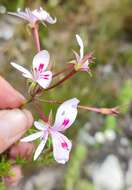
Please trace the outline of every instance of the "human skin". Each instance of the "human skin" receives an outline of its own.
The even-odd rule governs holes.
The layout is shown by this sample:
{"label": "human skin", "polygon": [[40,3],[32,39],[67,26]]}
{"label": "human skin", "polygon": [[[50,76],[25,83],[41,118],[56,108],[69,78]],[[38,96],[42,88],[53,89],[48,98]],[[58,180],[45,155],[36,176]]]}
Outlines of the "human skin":
{"label": "human skin", "polygon": [[[16,142],[21,138],[28,129],[32,126],[33,120],[32,114],[27,110],[25,109],[19,109],[20,106],[24,103],[25,99],[21,94],[17,91],[4,79],[0,76],[0,154],[7,150],[8,149],[9,154],[10,158],[14,158],[18,155],[20,155],[24,158],[32,154],[32,153],[34,149],[33,144],[28,143],[24,143],[14,144]],[[15,171],[17,176],[20,176],[19,178],[13,178],[13,181],[9,180],[9,178],[8,177],[8,182],[12,183],[16,182],[15,179],[16,179],[18,182],[21,177],[22,176],[17,174],[21,174],[20,167],[15,167],[15,169],[14,169],[14,165],[12,168],[14,172]],[[6,183],[6,179],[5,177],[5,181]]]}

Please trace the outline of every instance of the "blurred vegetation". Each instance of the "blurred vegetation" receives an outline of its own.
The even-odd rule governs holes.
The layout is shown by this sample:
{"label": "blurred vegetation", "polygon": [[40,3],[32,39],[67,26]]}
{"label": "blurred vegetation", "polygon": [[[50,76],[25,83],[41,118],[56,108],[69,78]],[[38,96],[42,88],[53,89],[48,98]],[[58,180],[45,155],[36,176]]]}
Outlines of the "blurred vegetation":
{"label": "blurred vegetation", "polygon": [[66,171],[64,182],[64,190],[74,190],[72,189],[79,190],[84,190],[88,189],[93,190],[93,185],[89,182],[84,180],[80,180],[81,175],[81,171],[82,165],[86,157],[87,151],[86,147],[80,144],[77,144],[76,148],[73,153],[69,163],[68,166],[67,170]]}

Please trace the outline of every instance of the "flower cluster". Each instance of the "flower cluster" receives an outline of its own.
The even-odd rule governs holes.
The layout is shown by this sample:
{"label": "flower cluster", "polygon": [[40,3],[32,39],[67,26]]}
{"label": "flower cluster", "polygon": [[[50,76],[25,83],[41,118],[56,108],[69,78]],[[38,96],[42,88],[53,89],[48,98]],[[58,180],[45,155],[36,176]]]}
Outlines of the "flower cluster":
{"label": "flower cluster", "polygon": [[[38,51],[34,58],[33,57],[32,68],[30,72],[25,68],[11,61],[11,65],[22,73],[22,76],[30,80],[30,84],[33,88],[32,93],[29,89],[29,98],[26,103],[33,102],[36,106],[36,101],[40,101],[36,98],[42,90],[47,91],[61,84],[79,71],[84,71],[89,72],[90,68],[89,67],[92,60],[92,54],[88,53],[84,56],[84,44],[80,36],[76,33],[76,39],[78,44],[80,48],[80,54],[74,51],[75,56],[75,60],[71,62],[70,66],[67,67],[56,73],[51,72],[50,65],[50,53],[46,50],[41,50],[39,39],[38,27],[40,23],[44,23],[46,22],[52,24],[56,23],[56,18],[53,18],[41,7],[32,11],[28,8],[25,9],[25,11],[19,11],[16,13],[9,12],[8,14],[11,15],[16,16],[28,22],[31,28],[36,47]],[[40,143],[35,152],[34,157],[34,161],[39,157],[43,150],[49,137],[49,135],[52,140],[53,148],[53,154],[55,159],[58,163],[65,164],[69,159],[69,154],[71,150],[72,146],[71,142],[67,137],[62,134],[65,130],[71,126],[75,120],[77,115],[77,110],[78,108],[96,112],[108,115],[109,114],[118,114],[117,108],[106,109],[108,108],[96,108],[85,106],[79,105],[79,101],[76,97],[66,101],[62,103],[57,101],[49,100],[46,102],[51,103],[57,103],[61,104],[58,109],[57,112],[54,124],[52,123],[50,118],[45,115],[44,111],[41,110],[41,105],[35,107],[39,114],[41,119],[40,121],[35,121],[34,124],[35,128],[40,131],[35,133],[21,139],[22,142],[30,142],[35,140],[39,138],[40,139]],[[51,84],[55,77],[56,77],[62,74],[66,76],[52,85]]]}

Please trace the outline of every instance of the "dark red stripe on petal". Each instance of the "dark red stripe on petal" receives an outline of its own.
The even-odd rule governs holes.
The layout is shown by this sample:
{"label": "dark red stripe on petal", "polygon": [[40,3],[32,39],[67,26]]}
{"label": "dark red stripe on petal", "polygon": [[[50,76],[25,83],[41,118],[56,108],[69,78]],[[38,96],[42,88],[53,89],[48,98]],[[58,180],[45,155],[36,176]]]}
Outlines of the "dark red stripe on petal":
{"label": "dark red stripe on petal", "polygon": [[68,144],[66,142],[62,142],[64,143],[61,143],[62,148],[64,149],[68,149]]}
{"label": "dark red stripe on petal", "polygon": [[64,119],[63,123],[61,124],[65,126],[69,123],[70,120],[68,119]]}
{"label": "dark red stripe on petal", "polygon": [[42,63],[40,63],[38,70],[40,72],[42,72],[44,67],[44,64]]}

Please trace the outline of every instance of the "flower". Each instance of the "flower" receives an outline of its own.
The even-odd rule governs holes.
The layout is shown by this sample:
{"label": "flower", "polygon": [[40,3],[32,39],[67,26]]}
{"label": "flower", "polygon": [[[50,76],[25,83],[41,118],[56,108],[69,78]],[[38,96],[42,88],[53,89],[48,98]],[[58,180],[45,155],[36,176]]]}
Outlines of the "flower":
{"label": "flower", "polygon": [[52,127],[50,123],[43,124],[45,123],[35,121],[34,123],[35,127],[40,131],[26,137],[20,140],[23,142],[29,142],[34,140],[40,138],[41,142],[37,148],[34,155],[34,160],[36,160],[39,156],[43,150],[47,141],[49,135],[51,136],[53,144],[53,154],[55,159],[58,163],[65,164],[69,159],[69,154],[71,150],[72,146],[72,144],[68,138],[61,133],[62,132],[63,132],[72,125],[76,118],[77,114],[77,106],[79,102],[80,101],[76,98],[74,98],[64,102],[64,103],[60,105],[57,111],[57,112],[54,125]]}
{"label": "flower", "polygon": [[50,16],[48,12],[42,9],[44,8],[41,7],[32,11],[28,8],[25,9],[25,11],[22,11],[18,10],[17,13],[12,12],[8,12],[9,16],[10,15],[16,16],[25,20],[30,23],[31,27],[34,27],[37,22],[47,22],[51,24],[57,23],[56,22],[57,19],[55,17],[54,19]]}
{"label": "flower", "polygon": [[77,52],[73,51],[75,55],[76,59],[75,68],[75,70],[78,70],[76,71],[80,70],[88,72],[89,70],[89,66],[90,62],[92,59],[92,53],[89,53],[84,56],[84,46],[83,42],[81,38],[77,33],[76,35],[76,39],[78,43],[78,44],[80,47],[80,56]]}
{"label": "flower", "polygon": [[49,51],[43,50],[41,51],[34,56],[33,61],[33,67],[32,72],[29,72],[28,70],[21,66],[13,62],[11,62],[11,65],[21,72],[22,72],[22,75],[26,78],[28,78],[38,83],[41,87],[45,89],[46,88],[48,87],[52,79],[52,72],[50,71],[45,71],[49,63],[50,56],[48,52]]}

